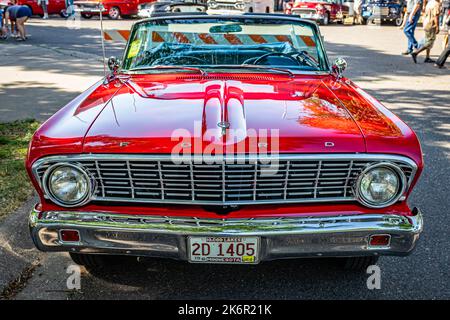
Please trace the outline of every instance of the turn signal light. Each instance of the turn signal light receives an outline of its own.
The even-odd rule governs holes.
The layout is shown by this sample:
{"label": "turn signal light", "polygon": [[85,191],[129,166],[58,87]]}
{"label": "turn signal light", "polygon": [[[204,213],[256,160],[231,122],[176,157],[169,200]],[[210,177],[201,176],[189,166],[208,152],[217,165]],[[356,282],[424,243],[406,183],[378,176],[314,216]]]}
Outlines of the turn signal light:
{"label": "turn signal light", "polygon": [[80,240],[80,238],[79,231],[75,230],[62,230],[61,229],[60,234],[61,241],[68,242],[79,242]]}
{"label": "turn signal light", "polygon": [[369,245],[372,246],[389,246],[391,237],[390,235],[372,235],[369,240]]}

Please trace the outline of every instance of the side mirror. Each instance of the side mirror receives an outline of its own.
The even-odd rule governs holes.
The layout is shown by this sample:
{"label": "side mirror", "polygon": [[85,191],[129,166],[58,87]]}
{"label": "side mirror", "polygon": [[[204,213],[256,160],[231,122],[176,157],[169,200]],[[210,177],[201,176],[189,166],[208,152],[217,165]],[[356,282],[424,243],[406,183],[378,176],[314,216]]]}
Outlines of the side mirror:
{"label": "side mirror", "polygon": [[344,70],[347,68],[347,64],[346,60],[341,57],[340,57],[335,60],[333,65],[332,68],[333,71],[336,75],[338,79],[342,78]]}
{"label": "side mirror", "polygon": [[108,67],[111,72],[111,73],[115,74],[119,68],[120,66],[120,60],[113,56],[111,56],[108,60]]}

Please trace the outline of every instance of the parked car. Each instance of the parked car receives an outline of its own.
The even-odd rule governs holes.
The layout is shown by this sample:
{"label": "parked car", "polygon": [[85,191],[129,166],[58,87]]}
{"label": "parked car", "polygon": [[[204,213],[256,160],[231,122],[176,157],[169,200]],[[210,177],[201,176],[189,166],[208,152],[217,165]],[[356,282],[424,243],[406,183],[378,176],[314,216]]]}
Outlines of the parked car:
{"label": "parked car", "polygon": [[301,18],[313,20],[321,24],[326,25],[332,22],[338,22],[343,23],[346,18],[350,16],[349,7],[343,3],[343,0],[296,0],[287,4],[286,10],[285,14],[299,15]]}
{"label": "parked car", "polygon": [[180,0],[172,1],[163,0],[154,2],[147,3],[143,3],[138,6],[138,16],[142,18],[146,18],[148,17],[178,13],[206,13],[207,9],[206,1],[202,1],[188,0],[184,1]]}
{"label": "parked car", "polygon": [[[58,14],[63,17],[66,17],[66,5],[65,0],[47,0],[49,1],[48,6],[48,14]],[[41,16],[45,15],[40,5],[38,5],[37,0],[17,0],[17,4],[20,5],[24,5],[28,6],[31,10],[33,15],[37,15]],[[13,2],[7,0],[2,2],[7,3],[11,5],[12,3]]]}
{"label": "parked car", "polygon": [[362,16],[365,22],[378,20],[382,22],[394,22],[396,26],[401,26],[406,9],[406,3],[402,0],[367,0],[362,7]]}
{"label": "parked car", "polygon": [[273,0],[208,0],[208,14],[225,14],[248,13],[273,13],[275,5]]}
{"label": "parked car", "polygon": [[113,57],[107,62],[111,73],[65,106],[42,125],[32,137],[26,162],[27,171],[39,196],[39,202],[32,210],[29,222],[33,242],[41,251],[67,251],[76,263],[92,268],[108,264],[105,255],[117,256],[121,255],[171,258],[197,263],[253,264],[268,260],[305,257],[338,257],[349,268],[366,268],[383,255],[403,256],[411,253],[419,238],[423,224],[420,209],[408,207],[407,200],[423,169],[422,151],[417,136],[406,124],[374,98],[342,74],[347,63],[339,58],[330,66],[318,26],[314,23],[294,16],[267,14],[244,14],[237,16],[186,15],[145,19],[133,25],[122,63]]}
{"label": "parked car", "polygon": [[141,3],[148,3],[153,1],[151,0],[101,0],[103,1],[95,0],[75,0],[74,4],[77,9],[81,14],[82,18],[89,19],[96,15],[99,15],[99,5],[101,1],[104,7],[103,15],[105,15],[109,18],[113,20],[120,19],[118,18],[123,17],[136,16],[138,13],[138,5]]}

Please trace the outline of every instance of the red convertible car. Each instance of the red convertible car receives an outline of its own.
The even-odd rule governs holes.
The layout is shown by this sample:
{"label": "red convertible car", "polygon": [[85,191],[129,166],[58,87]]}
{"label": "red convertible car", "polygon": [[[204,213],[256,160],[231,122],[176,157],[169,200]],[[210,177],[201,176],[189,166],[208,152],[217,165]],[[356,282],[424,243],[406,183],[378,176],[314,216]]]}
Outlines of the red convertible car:
{"label": "red convertible car", "polygon": [[120,19],[118,18],[123,17],[134,16],[138,14],[138,5],[142,3],[147,3],[157,1],[155,0],[91,0],[75,0],[74,3],[75,7],[77,7],[77,11],[81,12],[81,16],[86,19],[89,19],[96,15],[99,15],[99,7],[101,1],[104,7],[103,15],[105,15],[109,18],[113,20]]}
{"label": "red convertible car", "polygon": [[252,264],[276,259],[308,257],[335,257],[350,269],[365,268],[382,255],[405,256],[413,251],[422,229],[422,215],[418,208],[409,208],[407,200],[423,169],[421,148],[415,133],[401,120],[374,98],[342,75],[347,63],[341,58],[330,66],[317,24],[293,16],[244,14],[237,16],[180,15],[142,20],[133,25],[122,63],[113,57],[109,59],[110,74],[64,107],[43,124],[34,135],[30,145],[26,165],[30,177],[40,197],[40,201],[31,212],[29,223],[33,242],[42,251],[68,251],[75,262],[92,268],[109,262],[104,255],[123,256],[164,257],[198,263],[230,263]]}
{"label": "red convertible car", "polygon": [[332,22],[343,22],[350,15],[350,11],[348,6],[344,4],[344,0],[295,0],[290,2],[286,6],[285,14],[299,15],[301,18],[313,20],[321,24],[326,25]]}

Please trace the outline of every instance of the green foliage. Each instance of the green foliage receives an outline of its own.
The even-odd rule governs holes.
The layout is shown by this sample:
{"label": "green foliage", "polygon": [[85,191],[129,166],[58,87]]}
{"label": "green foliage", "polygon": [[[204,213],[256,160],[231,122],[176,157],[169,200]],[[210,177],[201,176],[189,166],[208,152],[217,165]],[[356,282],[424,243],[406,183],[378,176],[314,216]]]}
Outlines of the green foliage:
{"label": "green foliage", "polygon": [[24,165],[28,144],[33,134],[39,126],[39,122],[32,120],[24,120],[7,123],[0,123],[0,217],[12,212],[18,208],[31,194],[32,190]]}

